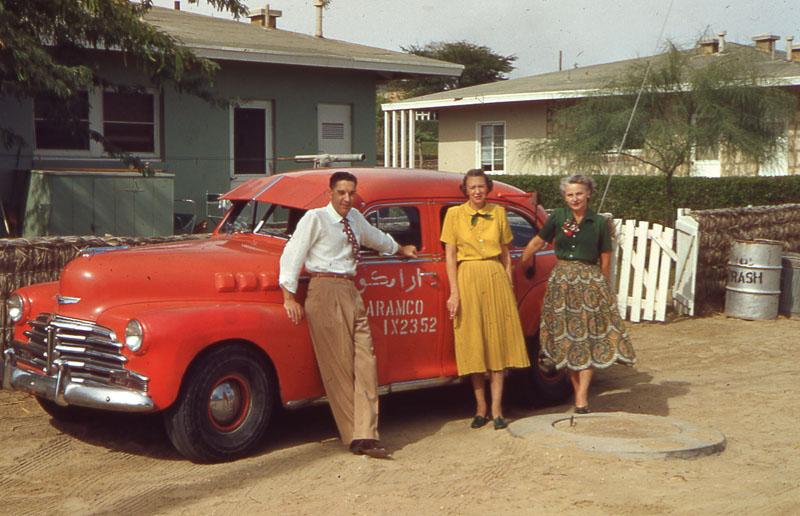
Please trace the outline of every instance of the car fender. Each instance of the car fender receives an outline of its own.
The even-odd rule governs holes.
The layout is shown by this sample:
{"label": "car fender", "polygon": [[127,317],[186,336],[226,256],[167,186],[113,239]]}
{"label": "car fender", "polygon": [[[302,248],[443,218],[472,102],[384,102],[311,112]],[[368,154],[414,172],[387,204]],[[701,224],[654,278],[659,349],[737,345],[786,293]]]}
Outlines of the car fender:
{"label": "car fender", "polygon": [[159,411],[165,409],[176,400],[186,372],[193,360],[205,350],[222,343],[240,342],[244,345],[251,344],[262,350],[275,369],[283,402],[322,396],[323,390],[309,334],[307,324],[293,325],[288,319],[282,306],[262,303],[239,303],[227,305],[209,302],[174,305],[153,304],[116,307],[100,316],[98,323],[114,328],[124,342],[124,329],[130,319],[137,319],[143,326],[143,347],[136,354],[125,348],[129,369],[149,377],[149,393]]}
{"label": "car fender", "polygon": [[14,332],[13,339],[21,341],[25,341],[24,331],[28,328],[27,321],[35,318],[41,313],[56,313],[58,309],[57,297],[59,282],[52,282],[42,283],[24,287],[12,292],[23,297],[24,311],[21,321],[14,326]]}

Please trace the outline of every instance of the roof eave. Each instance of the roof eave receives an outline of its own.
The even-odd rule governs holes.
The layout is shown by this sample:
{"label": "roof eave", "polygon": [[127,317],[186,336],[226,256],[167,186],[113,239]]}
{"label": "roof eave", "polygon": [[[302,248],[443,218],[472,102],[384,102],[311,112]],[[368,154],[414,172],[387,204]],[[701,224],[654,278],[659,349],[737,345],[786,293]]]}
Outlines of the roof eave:
{"label": "roof eave", "polygon": [[237,61],[270,64],[281,64],[328,68],[344,69],[422,75],[449,76],[456,77],[460,75],[463,69],[463,65],[440,66],[390,62],[363,58],[346,58],[338,57],[263,51],[244,48],[210,47],[192,45],[188,47],[199,56],[208,59]]}
{"label": "roof eave", "polygon": [[[444,99],[420,100],[410,100],[381,104],[382,111],[415,110],[424,110],[489,104],[539,101],[548,100],[581,98],[601,94],[603,89],[597,88],[584,89],[504,94],[477,95]],[[800,76],[791,76],[768,79],[764,81],[764,86],[800,86]]]}
{"label": "roof eave", "polygon": [[419,110],[500,103],[522,102],[585,97],[599,92],[599,89],[584,89],[580,90],[572,90],[545,92],[540,92],[505,94],[481,95],[461,97],[457,97],[446,99],[427,100],[413,101],[413,100],[382,104],[382,111],[390,111],[411,109]]}

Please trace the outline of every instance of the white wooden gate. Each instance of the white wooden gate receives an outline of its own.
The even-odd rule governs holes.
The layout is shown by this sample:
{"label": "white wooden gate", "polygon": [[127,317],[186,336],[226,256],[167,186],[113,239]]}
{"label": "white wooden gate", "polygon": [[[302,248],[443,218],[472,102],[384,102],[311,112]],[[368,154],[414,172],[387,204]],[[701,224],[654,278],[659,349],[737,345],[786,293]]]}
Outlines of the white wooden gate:
{"label": "white wooden gate", "polygon": [[613,219],[617,235],[612,256],[613,277],[612,288],[616,291],[619,310],[622,317],[633,322],[646,321],[665,321],[667,302],[669,296],[672,265],[678,258],[673,246],[674,229],[644,221]]}
{"label": "white wooden gate", "polygon": [[693,316],[695,311],[694,303],[697,265],[699,248],[699,223],[689,215],[689,209],[678,209],[678,214],[676,222],[676,247],[678,258],[673,286],[673,304],[677,312],[683,315]]}

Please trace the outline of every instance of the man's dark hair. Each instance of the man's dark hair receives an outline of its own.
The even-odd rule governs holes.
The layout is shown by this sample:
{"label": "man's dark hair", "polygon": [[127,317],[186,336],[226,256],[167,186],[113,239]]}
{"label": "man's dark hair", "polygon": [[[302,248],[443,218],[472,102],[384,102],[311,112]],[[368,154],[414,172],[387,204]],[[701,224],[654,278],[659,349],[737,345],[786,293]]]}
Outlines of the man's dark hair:
{"label": "man's dark hair", "polygon": [[333,173],[330,177],[329,183],[329,187],[332,191],[337,182],[343,180],[347,181],[352,182],[357,186],[357,179],[354,175],[349,172],[343,171],[338,171]]}
{"label": "man's dark hair", "polygon": [[487,193],[491,192],[493,188],[493,181],[483,170],[479,169],[470,169],[465,174],[462,179],[462,184],[460,185],[460,189],[463,195],[468,196],[466,188],[466,182],[469,177],[483,177],[485,181],[487,188]]}

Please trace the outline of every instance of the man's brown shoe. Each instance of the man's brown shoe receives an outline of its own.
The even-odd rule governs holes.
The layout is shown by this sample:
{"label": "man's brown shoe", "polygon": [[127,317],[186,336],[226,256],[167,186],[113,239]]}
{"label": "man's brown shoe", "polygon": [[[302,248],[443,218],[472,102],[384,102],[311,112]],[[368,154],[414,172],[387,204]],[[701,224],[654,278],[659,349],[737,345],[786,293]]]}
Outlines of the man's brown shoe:
{"label": "man's brown shoe", "polygon": [[350,445],[350,451],[357,455],[366,455],[372,458],[383,459],[391,458],[391,453],[376,440],[372,439],[361,439],[357,440],[353,440]]}

